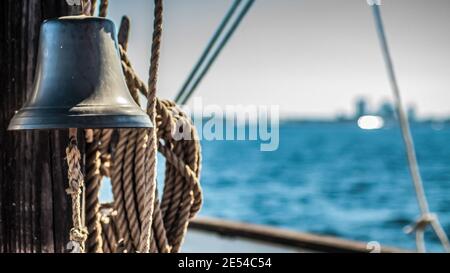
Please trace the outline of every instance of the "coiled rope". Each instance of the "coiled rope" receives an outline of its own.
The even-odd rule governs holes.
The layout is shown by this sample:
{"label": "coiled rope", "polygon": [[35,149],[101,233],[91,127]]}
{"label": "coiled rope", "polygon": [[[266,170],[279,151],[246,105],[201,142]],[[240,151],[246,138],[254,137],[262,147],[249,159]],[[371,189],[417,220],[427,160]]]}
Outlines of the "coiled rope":
{"label": "coiled rope", "polygon": [[[139,92],[147,98],[147,112],[154,125],[152,129],[85,130],[87,139],[86,156],[86,221],[88,233],[86,244],[86,252],[145,252],[161,253],[178,252],[181,247],[189,221],[201,209],[202,195],[199,182],[200,166],[200,146],[196,132],[191,120],[173,102],[157,99],[156,91],[162,31],[163,9],[163,0],[155,0],[154,26],[148,86],[137,76],[127,55],[130,22],[128,17],[123,17],[119,32],[120,54],[128,88],[135,101],[139,104]],[[166,158],[166,172],[161,202],[158,198],[156,184],[157,150]],[[113,204],[100,205],[98,194],[104,176],[110,176],[114,199]],[[176,141],[173,136],[177,125],[182,125],[183,135],[189,134],[190,139]],[[99,16],[107,16],[108,1],[100,1]],[[84,9],[88,15],[94,14],[96,1],[92,1],[89,8]]]}

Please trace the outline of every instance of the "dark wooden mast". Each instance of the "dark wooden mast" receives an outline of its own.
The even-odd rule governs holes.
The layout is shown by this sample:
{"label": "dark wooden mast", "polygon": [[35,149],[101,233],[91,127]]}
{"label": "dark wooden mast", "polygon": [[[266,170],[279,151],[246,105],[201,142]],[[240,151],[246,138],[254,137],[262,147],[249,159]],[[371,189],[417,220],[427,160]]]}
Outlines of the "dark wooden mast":
{"label": "dark wooden mast", "polygon": [[71,225],[70,202],[65,192],[67,184],[67,168],[64,160],[68,134],[64,131],[56,131],[10,132],[6,131],[9,122],[15,111],[21,107],[31,91],[36,62],[40,26],[43,20],[66,15],[68,11],[64,0],[1,0],[0,5],[1,22],[0,37],[1,44],[0,51],[0,252],[24,252],[28,253],[37,252],[63,252],[68,241],[69,230]]}

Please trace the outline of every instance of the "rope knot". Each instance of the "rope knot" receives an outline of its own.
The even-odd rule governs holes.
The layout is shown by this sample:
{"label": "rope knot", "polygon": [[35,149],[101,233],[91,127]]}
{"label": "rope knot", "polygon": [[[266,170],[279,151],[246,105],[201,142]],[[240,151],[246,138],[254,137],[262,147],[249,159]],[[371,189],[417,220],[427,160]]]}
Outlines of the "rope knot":
{"label": "rope knot", "polygon": [[73,228],[70,230],[70,234],[69,236],[71,244],[72,249],[72,253],[84,253],[85,251],[85,241],[87,240],[88,236],[88,232],[86,228]]}
{"label": "rope knot", "polygon": [[70,240],[77,243],[81,244],[86,240],[88,236],[88,232],[86,228],[82,227],[84,228],[72,228],[70,231]]}
{"label": "rope knot", "polygon": [[428,213],[421,216],[421,217],[416,220],[416,222],[411,225],[409,225],[404,228],[404,232],[407,234],[412,234],[413,232],[420,231],[424,231],[427,227],[427,226],[432,224],[436,222],[437,220],[438,219],[436,214],[432,213]]}
{"label": "rope knot", "polygon": [[71,180],[69,183],[69,188],[66,189],[66,193],[69,195],[73,196],[77,196],[81,194],[82,192],[82,181],[76,180]]}

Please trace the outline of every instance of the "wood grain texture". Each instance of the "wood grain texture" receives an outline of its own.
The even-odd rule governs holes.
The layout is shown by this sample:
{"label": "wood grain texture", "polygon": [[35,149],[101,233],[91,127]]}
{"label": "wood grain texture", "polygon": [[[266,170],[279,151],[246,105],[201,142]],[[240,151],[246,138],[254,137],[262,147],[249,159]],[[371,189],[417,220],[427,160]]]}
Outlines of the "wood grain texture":
{"label": "wood grain texture", "polygon": [[[0,33],[1,46],[0,51],[0,252],[17,253],[64,252],[71,224],[70,202],[65,192],[67,184],[67,169],[64,159],[67,140],[67,132],[59,131],[7,132],[7,127],[16,110],[20,108],[30,94],[36,65],[37,54],[40,26],[44,19],[59,17],[68,13],[65,1],[57,0],[1,0],[0,5],[1,24]],[[83,150],[83,142],[79,148]]]}

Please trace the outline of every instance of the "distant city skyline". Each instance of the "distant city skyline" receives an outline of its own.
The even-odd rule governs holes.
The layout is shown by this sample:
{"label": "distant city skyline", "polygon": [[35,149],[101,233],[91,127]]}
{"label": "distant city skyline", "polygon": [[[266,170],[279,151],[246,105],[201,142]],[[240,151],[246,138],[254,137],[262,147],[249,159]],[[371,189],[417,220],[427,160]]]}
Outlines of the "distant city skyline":
{"label": "distant city skyline", "polygon": [[[365,0],[348,0],[344,1],[326,0],[280,1],[258,0],[200,86],[196,95],[201,96],[205,104],[235,104],[280,105],[281,117],[333,117],[340,114],[352,115],[354,100],[361,96],[368,98],[371,104],[378,104],[392,97],[377,39],[370,7]],[[416,105],[418,117],[448,117],[450,113],[450,37],[447,33],[450,28],[450,1],[440,0],[431,1],[419,0],[384,0],[381,7],[405,105]],[[165,8],[165,19],[159,88],[159,97],[173,98],[202,52],[207,42],[231,4],[232,0],[167,0]],[[118,25],[122,15],[127,14],[132,19],[130,46],[130,57],[140,75],[145,79],[147,75],[151,34],[153,0],[118,1],[110,0],[110,16]]]}
{"label": "distant city skyline", "polygon": [[[393,103],[389,100],[384,100],[377,104],[371,104],[366,97],[360,97],[354,101],[354,110],[353,114],[348,117],[350,118],[357,119],[363,116],[372,115],[379,116],[386,120],[395,120],[397,115],[395,107]],[[407,115],[411,121],[415,121],[417,118],[417,107],[414,105],[408,105],[404,107],[407,112]]]}

